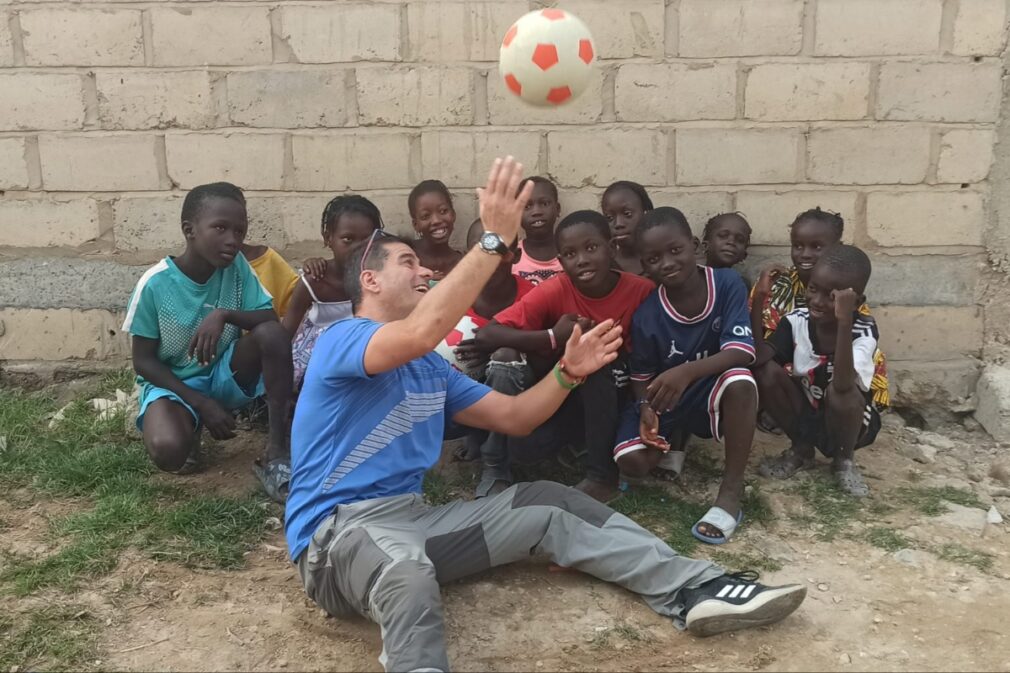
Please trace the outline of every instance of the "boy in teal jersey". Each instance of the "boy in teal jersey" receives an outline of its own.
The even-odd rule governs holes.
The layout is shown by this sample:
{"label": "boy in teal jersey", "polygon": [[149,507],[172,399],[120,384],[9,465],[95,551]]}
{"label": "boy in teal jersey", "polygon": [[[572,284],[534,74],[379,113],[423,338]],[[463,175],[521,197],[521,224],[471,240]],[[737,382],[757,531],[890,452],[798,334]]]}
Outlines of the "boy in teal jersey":
{"label": "boy in teal jersey", "polygon": [[244,194],[229,182],[198,186],[185,197],[182,213],[182,229],[187,245],[182,255],[165,258],[142,275],[130,299],[123,329],[131,334],[133,364],[142,388],[137,423],[152,461],[163,471],[192,471],[203,426],[217,440],[234,437],[235,421],[232,412],[266,392],[269,412],[269,437],[264,458],[256,469],[270,497],[283,502],[291,472],[286,427],[292,391],[292,366],[289,337],[277,320],[271,298],[240,251],[248,227]]}

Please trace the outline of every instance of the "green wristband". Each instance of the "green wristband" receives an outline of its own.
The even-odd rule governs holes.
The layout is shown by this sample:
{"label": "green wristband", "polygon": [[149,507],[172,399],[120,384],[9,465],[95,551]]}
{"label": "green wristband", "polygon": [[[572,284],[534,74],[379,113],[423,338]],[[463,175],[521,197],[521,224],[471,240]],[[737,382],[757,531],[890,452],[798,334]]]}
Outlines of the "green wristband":
{"label": "green wristband", "polygon": [[581,384],[579,382],[573,383],[567,383],[564,379],[562,375],[560,365],[556,364],[553,370],[556,378],[559,384],[565,389],[570,391],[573,390]]}

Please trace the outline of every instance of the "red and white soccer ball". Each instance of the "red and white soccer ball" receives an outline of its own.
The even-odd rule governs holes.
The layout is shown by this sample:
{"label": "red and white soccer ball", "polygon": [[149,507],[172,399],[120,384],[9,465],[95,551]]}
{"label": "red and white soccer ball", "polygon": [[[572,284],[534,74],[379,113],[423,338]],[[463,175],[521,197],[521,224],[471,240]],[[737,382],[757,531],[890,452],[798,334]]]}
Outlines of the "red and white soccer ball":
{"label": "red and white soccer ball", "polygon": [[507,88],[526,102],[539,106],[557,106],[574,99],[586,88],[592,75],[592,65],[595,59],[595,49],[592,37],[587,27],[578,17],[562,9],[548,8],[527,13],[511,26],[504,37],[500,51],[499,71]]}
{"label": "red and white soccer ball", "polygon": [[457,360],[454,349],[461,341],[473,338],[477,328],[476,324],[470,316],[464,315],[456,326],[436,348],[435,352],[440,355],[445,359],[455,368],[460,371],[465,371],[465,367],[463,363]]}

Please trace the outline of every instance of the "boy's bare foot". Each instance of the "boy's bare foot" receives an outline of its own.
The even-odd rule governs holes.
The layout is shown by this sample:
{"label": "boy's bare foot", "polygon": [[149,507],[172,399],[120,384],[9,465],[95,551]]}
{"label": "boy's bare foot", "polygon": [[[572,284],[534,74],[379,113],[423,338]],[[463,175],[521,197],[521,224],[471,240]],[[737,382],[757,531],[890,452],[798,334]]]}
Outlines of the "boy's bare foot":
{"label": "boy's bare foot", "polygon": [[760,463],[758,471],[761,476],[778,479],[786,479],[791,477],[801,470],[810,469],[816,464],[812,450],[807,451],[799,447],[793,446],[785,451],[779,456],[775,458],[767,458]]}
{"label": "boy's bare foot", "polygon": [[854,497],[861,498],[869,496],[869,489],[856,465],[851,460],[843,459],[837,459],[833,462],[832,471],[837,482],[840,488],[848,494]]}
{"label": "boy's bare foot", "polygon": [[609,484],[585,478],[573,487],[592,497],[602,503],[608,504],[619,498],[622,494],[616,484]]}

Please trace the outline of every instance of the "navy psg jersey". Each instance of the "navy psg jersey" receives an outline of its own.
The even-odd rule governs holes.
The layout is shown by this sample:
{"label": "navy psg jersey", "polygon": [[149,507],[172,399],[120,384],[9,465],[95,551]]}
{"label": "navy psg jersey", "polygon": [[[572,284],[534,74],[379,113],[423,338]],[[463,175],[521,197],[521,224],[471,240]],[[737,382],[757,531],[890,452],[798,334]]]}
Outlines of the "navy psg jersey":
{"label": "navy psg jersey", "polygon": [[730,269],[715,269],[701,265],[698,270],[706,277],[707,299],[704,309],[697,316],[685,316],[679,313],[668,300],[664,287],[660,286],[649,295],[634,314],[632,324],[632,351],[630,359],[630,374],[633,381],[648,381],[664,371],[688,362],[712,356],[723,350],[736,349],[745,352],[753,362],[755,349],[750,322],[746,286],[739,273]]}

